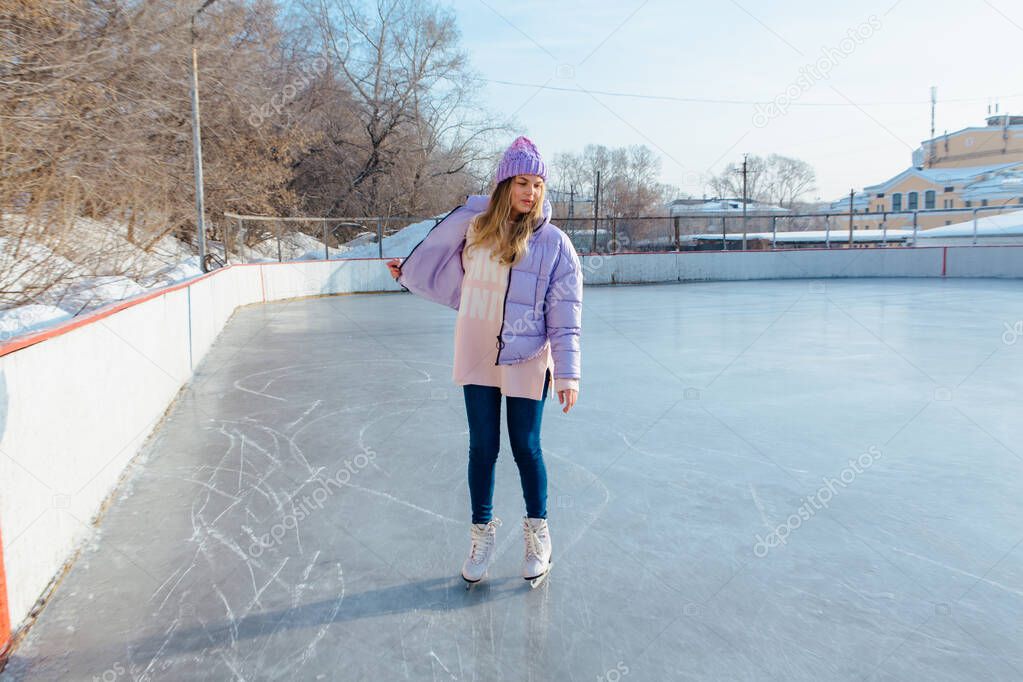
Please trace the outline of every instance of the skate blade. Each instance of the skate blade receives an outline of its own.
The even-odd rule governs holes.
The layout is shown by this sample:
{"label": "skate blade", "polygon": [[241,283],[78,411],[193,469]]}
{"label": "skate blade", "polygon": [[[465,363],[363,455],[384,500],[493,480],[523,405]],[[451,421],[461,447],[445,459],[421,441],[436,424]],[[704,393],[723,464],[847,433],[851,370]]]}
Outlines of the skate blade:
{"label": "skate blade", "polygon": [[545,582],[549,575],[553,566],[553,562],[549,561],[547,569],[543,574],[530,578],[525,578],[530,584],[531,589],[535,589],[541,586]]}
{"label": "skate blade", "polygon": [[463,579],[465,585],[465,590],[468,591],[472,589],[474,585],[479,585],[483,580],[486,576],[486,574],[478,580],[474,581],[469,581],[471,580],[466,579],[464,575],[459,576]]}

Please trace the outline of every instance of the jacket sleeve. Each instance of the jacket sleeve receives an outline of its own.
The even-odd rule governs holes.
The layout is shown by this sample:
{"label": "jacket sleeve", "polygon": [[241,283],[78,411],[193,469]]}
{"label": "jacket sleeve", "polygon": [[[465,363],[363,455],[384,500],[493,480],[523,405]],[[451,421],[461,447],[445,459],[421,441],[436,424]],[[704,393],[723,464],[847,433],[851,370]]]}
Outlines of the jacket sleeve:
{"label": "jacket sleeve", "polygon": [[555,367],[554,374],[556,391],[571,388],[578,390],[578,381],[581,377],[581,352],[580,343],[583,285],[583,276],[579,258],[570,239],[562,233],[561,245],[552,272],[551,278],[545,298],[545,321]]}
{"label": "jacket sleeve", "polygon": [[460,206],[443,218],[412,250],[402,262],[397,282],[403,288],[426,299],[457,310],[460,304],[462,279],[464,274],[461,257],[469,222],[476,212],[465,206]]}

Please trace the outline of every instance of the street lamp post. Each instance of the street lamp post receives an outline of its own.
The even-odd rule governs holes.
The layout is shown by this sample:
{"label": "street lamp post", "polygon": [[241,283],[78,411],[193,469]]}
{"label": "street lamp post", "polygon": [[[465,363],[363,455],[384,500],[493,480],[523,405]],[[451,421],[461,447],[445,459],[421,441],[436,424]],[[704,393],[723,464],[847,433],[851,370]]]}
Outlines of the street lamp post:
{"label": "street lamp post", "polygon": [[202,272],[207,272],[206,253],[206,236],[204,218],[204,202],[202,156],[198,91],[198,81],[197,52],[195,22],[196,17],[217,0],[206,0],[190,17],[191,26],[192,70],[190,85],[191,95],[191,111],[193,135],[193,155],[197,220],[197,231],[200,268]]}

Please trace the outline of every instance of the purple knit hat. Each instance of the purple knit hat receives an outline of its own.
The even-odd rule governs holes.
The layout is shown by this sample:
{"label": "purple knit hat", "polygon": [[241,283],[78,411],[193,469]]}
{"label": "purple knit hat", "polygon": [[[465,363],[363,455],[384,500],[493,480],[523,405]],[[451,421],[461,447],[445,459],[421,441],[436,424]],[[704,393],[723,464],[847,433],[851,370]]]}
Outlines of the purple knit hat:
{"label": "purple knit hat", "polygon": [[547,169],[542,157],[534,143],[529,138],[519,135],[505,152],[498,166],[495,178],[495,184],[514,176],[522,174],[531,174],[538,175],[546,181]]}

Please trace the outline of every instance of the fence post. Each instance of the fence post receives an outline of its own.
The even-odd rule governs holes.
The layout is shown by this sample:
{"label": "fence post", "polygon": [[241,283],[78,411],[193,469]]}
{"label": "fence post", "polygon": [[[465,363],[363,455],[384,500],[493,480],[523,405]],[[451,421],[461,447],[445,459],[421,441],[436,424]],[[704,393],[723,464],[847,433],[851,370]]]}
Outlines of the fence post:
{"label": "fence post", "polygon": [[231,221],[227,219],[227,216],[224,216],[224,265],[229,265],[231,261]]}
{"label": "fence post", "polygon": [[848,247],[852,248],[853,242],[853,233],[854,225],[853,227],[854,213],[854,190],[851,190],[849,197],[849,224],[848,228],[849,232],[848,237]]}
{"label": "fence post", "polygon": [[914,246],[918,245],[917,244],[918,224],[918,216],[916,211],[914,211],[913,218],[913,238]]}
{"label": "fence post", "polygon": [[722,215],[722,251],[726,251],[727,249],[726,235],[727,231],[726,220],[726,216]]}
{"label": "fence post", "polygon": [[325,219],[322,224],[323,226],[323,240],[325,251],[325,260],[329,260],[329,249],[327,241],[327,222]]}
{"label": "fence post", "polygon": [[825,215],[825,239],[826,249],[830,249],[830,215]]}
{"label": "fence post", "polygon": [[280,221],[276,221],[277,227],[276,232],[276,236],[278,256],[278,261],[282,262],[281,236],[281,225]]}
{"label": "fence post", "polygon": [[776,249],[776,224],[777,216],[771,216],[772,232],[772,250]]}
{"label": "fence post", "polygon": [[973,213],[973,233],[971,246],[975,246],[977,242],[978,232],[978,208],[974,208]]}
{"label": "fence post", "polygon": [[593,237],[592,252],[596,254],[597,246],[597,234],[599,215],[600,191],[600,171],[597,171],[596,178],[593,221]]}

